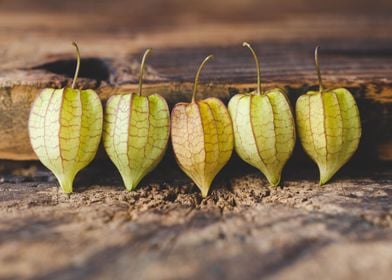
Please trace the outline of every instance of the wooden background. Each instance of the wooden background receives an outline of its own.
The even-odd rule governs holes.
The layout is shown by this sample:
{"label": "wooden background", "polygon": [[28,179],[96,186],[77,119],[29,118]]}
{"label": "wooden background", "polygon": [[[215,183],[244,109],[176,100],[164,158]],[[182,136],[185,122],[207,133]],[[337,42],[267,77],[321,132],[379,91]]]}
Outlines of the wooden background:
{"label": "wooden background", "polygon": [[[0,160],[0,279],[356,279],[390,279],[392,274],[392,171],[392,4],[390,0],[368,1],[364,0],[350,1],[279,0],[273,1],[241,0],[96,1],[0,0]],[[125,192],[119,174],[107,160],[99,160],[79,174],[75,183],[75,193],[68,197],[59,191],[55,178],[36,161],[27,161],[35,158],[28,141],[26,124],[31,103],[42,88],[70,85],[76,61],[71,41],[79,42],[83,60],[78,87],[96,89],[104,103],[111,94],[136,89],[140,58],[146,47],[155,49],[147,61],[145,92],[159,92],[172,104],[190,99],[193,78],[199,64],[210,52],[216,56],[203,70],[198,97],[217,96],[226,102],[236,93],[253,89],[256,81],[254,63],[249,51],[240,45],[245,40],[253,44],[261,60],[263,84],[267,87],[279,86],[287,89],[293,105],[299,95],[318,85],[313,58],[314,46],[321,45],[320,58],[325,85],[329,87],[346,87],[352,91],[359,105],[363,127],[363,136],[358,153],[325,187],[317,186],[317,169],[298,146],[284,173],[282,187],[271,189],[260,173],[234,158],[214,182],[211,195],[203,200],[194,185],[178,170],[169,151],[163,162],[134,192]]]}
{"label": "wooden background", "polygon": [[363,162],[372,159],[392,160],[392,50],[390,1],[377,1],[377,5],[371,5],[366,1],[347,2],[329,1],[327,5],[311,1],[151,1],[117,1],[103,1],[67,1],[63,3],[56,1],[1,1],[0,17],[0,158],[22,160],[36,158],[30,147],[26,126],[31,103],[41,89],[47,87],[60,87],[70,84],[74,69],[75,57],[71,41],[76,40],[80,45],[82,56],[80,87],[96,89],[104,102],[112,94],[136,88],[141,55],[147,47],[153,48],[154,52],[147,61],[148,69],[145,80],[147,92],[159,92],[171,103],[189,100],[193,79],[198,65],[205,56],[211,53],[216,56],[202,74],[199,98],[216,95],[226,101],[235,93],[252,89],[255,85],[255,66],[249,51],[240,46],[243,40],[253,43],[261,60],[263,82],[267,88],[277,86],[286,88],[294,105],[298,96],[315,87],[317,82],[313,59],[313,50],[318,43],[321,47],[320,58],[324,82],[327,87],[346,87],[352,91],[359,105],[364,129],[358,156]]}

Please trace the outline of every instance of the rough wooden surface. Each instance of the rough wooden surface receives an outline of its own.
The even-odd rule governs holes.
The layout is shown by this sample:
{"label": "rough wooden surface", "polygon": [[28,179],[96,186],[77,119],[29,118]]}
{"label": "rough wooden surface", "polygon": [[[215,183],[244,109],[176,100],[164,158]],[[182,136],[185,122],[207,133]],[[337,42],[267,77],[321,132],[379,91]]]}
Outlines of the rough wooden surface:
{"label": "rough wooden surface", "polygon": [[261,58],[263,80],[266,86],[286,86],[293,104],[299,95],[317,84],[312,55],[315,44],[321,44],[321,62],[326,86],[348,86],[358,101],[363,121],[363,140],[355,157],[324,187],[317,186],[317,169],[299,148],[284,170],[282,188],[269,189],[263,176],[234,157],[215,181],[211,195],[203,201],[196,188],[177,168],[170,149],[160,166],[142,182],[138,191],[126,193],[118,174],[108,160],[98,160],[80,173],[75,183],[76,193],[68,197],[60,192],[54,177],[37,162],[0,161],[0,279],[346,279],[390,279],[392,274],[392,175],[390,163],[374,163],[371,159],[392,159],[392,36],[391,1],[291,0],[262,1],[256,0],[181,0],[107,1],[1,0],[0,5],[0,158],[21,159],[35,158],[28,144],[26,125],[30,104],[41,88],[69,85],[73,74],[74,54],[71,41],[78,40],[83,56],[79,86],[97,89],[103,101],[116,92],[135,89],[140,57],[146,47],[152,47],[154,51],[148,61],[145,92],[160,92],[172,104],[190,98],[193,76],[200,61],[211,52],[216,58],[206,66],[201,78],[200,97],[215,95],[227,101],[232,94],[255,87],[254,63],[248,51],[240,46],[243,40],[253,43]]}
{"label": "rough wooden surface", "polygon": [[[296,98],[317,83],[313,60],[313,51],[316,44],[321,44],[320,58],[325,85],[329,87],[347,87],[352,91],[359,104],[364,128],[363,140],[359,151],[364,161],[370,158],[392,160],[392,75],[392,39],[390,35],[392,20],[387,11],[388,1],[366,8],[366,13],[354,13],[366,7],[365,1],[356,3],[352,11],[338,1],[333,1],[326,7],[312,4],[307,8],[307,1],[278,1],[276,6],[250,0],[246,5],[233,1],[228,1],[216,16],[196,0],[184,4],[173,0],[162,6],[151,0],[144,5],[132,4],[121,1],[97,5],[91,10],[91,3],[85,3],[76,10],[74,1],[53,5],[41,0],[37,6],[25,0],[26,10],[16,9],[11,1],[4,1],[0,17],[0,159],[35,159],[29,143],[26,126],[31,102],[41,89],[49,86],[58,87],[70,84],[74,69],[74,50],[70,43],[74,40],[79,42],[83,57],[79,87],[96,89],[104,102],[111,95],[122,91],[135,89],[139,71],[138,62],[145,48],[152,47],[154,51],[147,63],[146,92],[159,92],[172,104],[179,101],[189,100],[194,74],[201,60],[210,53],[215,54],[215,60],[208,64],[201,78],[200,96],[217,96],[226,101],[237,92],[255,88],[255,72],[254,63],[248,50],[241,47],[241,42],[245,40],[252,42],[261,58],[263,81],[267,87],[277,86],[286,88],[294,105]],[[277,12],[283,4],[298,13]],[[262,9],[267,16],[258,18],[255,11]],[[311,8],[325,13],[310,14]],[[105,10],[104,16],[96,17],[101,9]],[[223,1],[217,1],[210,9],[220,5]],[[161,12],[161,18],[152,17]],[[122,9],[108,8],[117,5]]]}
{"label": "rough wooden surface", "polygon": [[[79,176],[77,192],[68,197],[60,192],[53,182],[44,182],[48,173],[30,168],[21,169],[17,175],[4,177],[0,189],[0,279],[253,279],[389,279],[392,272],[392,195],[391,168],[384,166],[377,166],[370,170],[349,170],[326,186],[320,187],[316,184],[316,178],[308,176],[315,168],[298,169],[287,173],[284,188],[270,189],[260,174],[248,169],[244,172],[226,172],[217,179],[212,195],[203,200],[195,186],[175,169],[150,176],[136,192],[125,192],[118,176],[111,175],[111,167],[100,173],[94,167]],[[32,172],[38,173],[36,177],[27,177]]]}

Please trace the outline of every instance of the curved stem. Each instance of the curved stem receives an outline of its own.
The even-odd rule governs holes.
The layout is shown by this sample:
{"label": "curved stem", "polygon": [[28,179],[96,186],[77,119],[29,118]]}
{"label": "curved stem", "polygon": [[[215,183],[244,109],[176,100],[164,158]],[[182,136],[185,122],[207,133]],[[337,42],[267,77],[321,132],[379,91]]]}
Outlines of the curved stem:
{"label": "curved stem", "polygon": [[195,101],[196,94],[197,90],[197,86],[201,70],[202,70],[207,61],[214,57],[212,56],[214,55],[208,55],[203,61],[199,67],[199,68],[195,77],[194,85],[193,89],[192,102],[193,104]]}
{"label": "curved stem", "polygon": [[319,61],[318,56],[318,51],[320,47],[318,46],[316,46],[315,53],[315,63],[318,77],[319,85],[319,92],[322,92],[324,89],[321,76]]}
{"label": "curved stem", "polygon": [[152,49],[150,48],[146,50],[143,56],[140,68],[139,85],[138,95],[141,96],[142,92],[142,88],[144,69],[145,61],[148,55],[151,51]]}
{"label": "curved stem", "polygon": [[73,89],[74,89],[76,82],[77,79],[79,74],[80,64],[80,52],[78,46],[76,42],[73,42],[72,45],[76,48],[77,58],[77,63],[74,76],[73,81],[71,87]]}
{"label": "curved stem", "polygon": [[257,94],[261,94],[262,92],[261,84],[261,80],[260,65],[259,60],[256,54],[256,53],[249,43],[245,42],[243,42],[242,46],[249,48],[252,53],[253,54],[256,65],[257,77]]}

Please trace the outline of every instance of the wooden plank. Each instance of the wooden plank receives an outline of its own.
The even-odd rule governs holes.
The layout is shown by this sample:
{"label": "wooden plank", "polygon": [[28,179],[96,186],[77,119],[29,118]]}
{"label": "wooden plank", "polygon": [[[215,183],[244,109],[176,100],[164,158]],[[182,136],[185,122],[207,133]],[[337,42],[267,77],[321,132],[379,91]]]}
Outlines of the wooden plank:
{"label": "wooden plank", "polygon": [[[0,185],[0,279],[49,279],[163,279],[258,279],[268,277],[276,279],[308,279],[312,278],[329,279],[332,274],[339,279],[378,279],[389,279],[392,272],[392,227],[390,169],[384,165],[360,170],[356,169],[320,188],[315,178],[309,179],[309,170],[298,169],[288,174],[284,189],[268,189],[266,180],[257,173],[246,174],[236,171],[227,177],[216,180],[212,194],[203,200],[193,184],[176,172],[165,172],[164,179],[146,181],[134,192],[124,192],[119,177],[113,177],[111,168],[79,175],[77,192],[68,197],[60,192],[54,184],[45,182],[5,183]],[[90,183],[82,188],[83,181]]]}
{"label": "wooden plank", "polygon": [[[380,40],[370,49],[365,49],[360,42],[351,42],[349,46],[340,44],[339,40],[330,40],[323,45],[321,58],[325,83],[328,86],[344,86],[352,91],[359,105],[364,127],[364,134],[360,152],[364,158],[392,159],[391,153],[392,80],[384,74],[392,72],[392,56],[388,56],[390,41]],[[247,50],[237,44],[224,46],[169,48],[155,50],[149,61],[145,81],[145,94],[156,92],[165,97],[172,106],[175,102],[189,100],[194,73],[199,62],[210,53],[216,54],[216,59],[207,66],[202,76],[199,97],[216,96],[227,102],[230,97],[236,93],[254,88],[255,74],[254,64]],[[13,72],[3,71],[3,84],[11,83],[0,88],[1,101],[0,106],[0,158],[17,159],[35,159],[29,144],[26,126],[31,103],[41,89],[48,86],[59,87],[70,83],[74,64],[72,53],[62,58],[51,57],[49,62]],[[287,89],[293,105],[299,95],[316,86],[316,78],[312,58],[313,44],[290,43],[278,42],[254,42],[255,48],[262,56],[262,74],[266,87],[280,86]],[[94,57],[84,58],[82,66],[82,77],[78,86],[95,88],[104,102],[112,94],[136,89],[138,74],[138,61],[141,51],[130,53],[128,58],[123,59]],[[14,76],[20,78],[22,82],[18,83]]]}
{"label": "wooden plank", "polygon": [[303,152],[297,149],[284,172],[282,188],[270,189],[264,177],[234,156],[214,182],[211,195],[203,200],[194,184],[187,179],[175,163],[170,149],[160,166],[143,180],[135,192],[125,192],[117,171],[108,160],[98,160],[79,173],[75,182],[75,193],[69,196],[62,194],[53,175],[35,161],[0,161],[0,278],[9,279],[163,279],[289,279],[328,279],[332,276],[341,279],[389,279],[392,273],[391,174],[390,164],[369,164],[370,159],[392,159],[391,139],[392,51],[390,0],[371,1],[363,0],[348,1],[278,0],[274,1],[202,0],[133,1],[117,0],[106,1],[2,0],[0,4],[0,158],[34,159],[27,137],[26,122],[31,102],[41,89],[48,86],[59,87],[70,84],[74,65],[73,40],[79,41],[83,57],[81,78],[77,85],[96,89],[104,102],[111,95],[121,91],[135,90],[138,76],[138,62],[145,48],[151,47],[155,49],[148,61],[145,93],[157,92],[166,97],[171,105],[179,101],[189,100],[194,74],[199,63],[209,53],[215,54],[215,59],[208,64],[202,76],[199,97],[218,96],[226,102],[235,93],[252,89],[255,85],[254,64],[248,50],[241,47],[241,41],[253,42],[261,58],[264,85],[286,87],[293,104],[298,96],[317,83],[312,59],[314,45],[321,44],[321,62],[326,86],[347,86],[352,90],[359,104],[364,126],[363,140],[356,156],[324,187],[317,186],[317,166],[305,160],[297,164]]}
{"label": "wooden plank", "polygon": [[[135,6],[120,0],[110,3],[103,2],[91,8],[91,4],[72,1],[50,5],[49,1],[43,0],[32,6],[28,0],[16,4],[11,1],[2,1],[0,15],[0,158],[17,160],[36,159],[29,144],[26,126],[29,109],[34,98],[43,87],[60,87],[70,84],[74,66],[74,53],[70,42],[78,40],[83,56],[79,87],[96,89],[104,102],[110,95],[127,90],[132,90],[136,87],[140,57],[145,48],[152,47],[154,51],[147,63],[146,92],[157,92],[163,95],[172,106],[175,102],[188,100],[196,68],[205,55],[213,53],[216,57],[204,70],[200,87],[200,96],[216,96],[226,101],[235,93],[254,88],[255,76],[254,64],[248,50],[241,48],[241,42],[245,40],[253,43],[261,58],[263,80],[268,87],[277,86],[287,88],[293,105],[297,97],[317,84],[312,58],[315,45],[321,44],[321,61],[325,84],[332,87],[339,86],[349,87],[359,104],[364,128],[364,134],[359,153],[364,160],[372,159],[392,160],[392,108],[392,39],[390,35],[392,20],[385,12],[391,7],[390,1],[382,1],[377,5],[367,5],[365,1],[356,2],[355,8],[349,9],[338,1],[332,1],[324,8],[323,13],[311,14],[322,6],[309,1],[294,1],[280,0],[273,5],[251,0],[247,5],[240,5],[234,0],[211,3],[211,9],[224,3],[217,17],[196,0],[185,5],[181,1],[171,0],[151,11],[148,5]],[[278,14],[276,9],[285,4],[289,10]],[[260,8],[267,16],[258,18]],[[153,16],[147,20],[141,16],[146,14]],[[105,11],[98,19],[95,14]],[[187,9],[188,5],[194,6],[192,10]],[[123,9],[112,8],[117,5]],[[154,13],[158,13],[160,17],[156,18]]]}

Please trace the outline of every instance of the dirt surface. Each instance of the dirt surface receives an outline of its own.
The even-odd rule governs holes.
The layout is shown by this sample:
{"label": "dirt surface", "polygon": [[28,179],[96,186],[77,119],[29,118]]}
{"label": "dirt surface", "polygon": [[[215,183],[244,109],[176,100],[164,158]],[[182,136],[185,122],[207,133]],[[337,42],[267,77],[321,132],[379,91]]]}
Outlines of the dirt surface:
{"label": "dirt surface", "polygon": [[0,279],[7,279],[199,279],[258,279],[262,277],[276,279],[388,279],[392,274],[392,175],[390,165],[376,166],[369,171],[354,169],[343,170],[335,180],[323,187],[318,187],[314,165],[295,169],[285,176],[284,188],[268,189],[266,180],[254,170],[239,165],[241,171],[233,172],[226,170],[217,179],[209,197],[203,200],[195,186],[177,170],[168,171],[163,165],[143,182],[138,190],[129,193],[124,190],[120,179],[110,167],[99,170],[93,166],[78,177],[76,192],[68,197],[60,191],[52,175],[39,166],[26,164],[17,170],[10,161],[3,167],[0,188]]}

